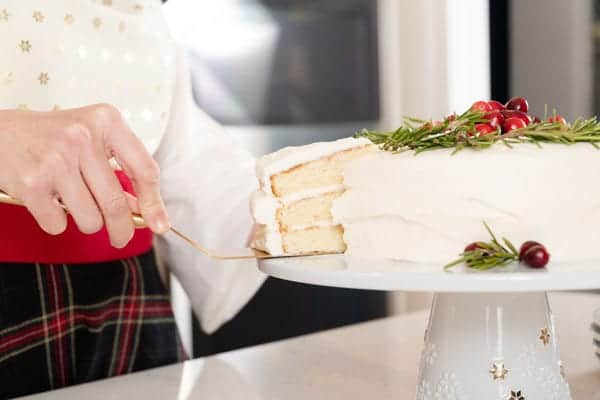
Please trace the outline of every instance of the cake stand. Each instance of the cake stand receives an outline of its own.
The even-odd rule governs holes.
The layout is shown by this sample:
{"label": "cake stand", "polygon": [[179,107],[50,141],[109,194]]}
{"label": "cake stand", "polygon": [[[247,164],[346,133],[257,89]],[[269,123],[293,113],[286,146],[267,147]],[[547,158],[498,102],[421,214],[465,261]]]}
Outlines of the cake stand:
{"label": "cake stand", "polygon": [[[547,297],[547,291],[600,289],[600,262],[550,263],[546,270],[532,270],[515,263],[508,268],[479,272],[460,266],[449,272],[444,272],[441,266],[381,259],[351,257],[347,254],[262,260],[258,267],[268,275],[282,279],[316,285],[360,289],[395,291],[420,291],[435,292],[419,368],[416,400],[571,400],[570,390],[564,378],[555,328]],[[582,329],[587,325],[582,320]]]}

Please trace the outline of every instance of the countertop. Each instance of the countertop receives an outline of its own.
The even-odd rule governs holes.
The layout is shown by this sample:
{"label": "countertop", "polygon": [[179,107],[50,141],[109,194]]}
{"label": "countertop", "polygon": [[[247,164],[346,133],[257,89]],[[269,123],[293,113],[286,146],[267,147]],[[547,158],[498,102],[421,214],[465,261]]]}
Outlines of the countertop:
{"label": "countertop", "polygon": [[[75,399],[96,400],[119,399],[186,399],[190,398],[227,400],[240,399],[248,400],[363,399],[414,399],[417,368],[428,312],[418,312],[393,317],[231,352],[167,367],[147,371],[29,397],[31,399]],[[574,400],[600,400],[600,362],[593,353],[592,334],[589,327],[594,309],[600,307],[600,295],[580,293],[550,294],[551,304],[555,315],[563,362]]]}

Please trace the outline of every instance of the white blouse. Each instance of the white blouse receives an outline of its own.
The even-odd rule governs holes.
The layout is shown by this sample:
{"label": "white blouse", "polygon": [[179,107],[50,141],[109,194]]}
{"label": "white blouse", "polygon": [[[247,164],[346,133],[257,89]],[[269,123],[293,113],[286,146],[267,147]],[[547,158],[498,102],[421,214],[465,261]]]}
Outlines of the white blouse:
{"label": "white blouse", "polygon": [[[221,127],[195,106],[192,98],[188,67],[169,35],[159,0],[0,0],[0,109],[59,110],[103,102],[116,106],[134,131],[143,141],[160,165],[163,196],[173,225],[207,247],[245,246],[252,224],[248,204],[248,196],[255,188],[254,159],[231,139]],[[228,320],[249,300],[265,279],[252,261],[220,262],[210,260],[173,235],[167,233],[157,240],[166,261],[188,294],[204,329],[210,333]]]}

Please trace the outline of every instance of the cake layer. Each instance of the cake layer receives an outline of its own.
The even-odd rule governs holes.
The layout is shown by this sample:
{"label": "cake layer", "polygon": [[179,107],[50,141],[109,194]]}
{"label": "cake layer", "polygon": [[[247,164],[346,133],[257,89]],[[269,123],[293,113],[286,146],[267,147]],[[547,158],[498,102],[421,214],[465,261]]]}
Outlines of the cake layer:
{"label": "cake layer", "polygon": [[495,232],[510,239],[517,245],[527,240],[541,241],[549,250],[553,260],[575,260],[600,258],[600,177],[600,151],[588,144],[565,145],[557,144],[545,144],[540,148],[531,144],[514,145],[512,149],[497,143],[492,148],[483,150],[465,149],[453,155],[453,149],[428,152],[416,155],[411,152],[396,154],[382,153],[353,162],[345,171],[346,192],[334,202],[332,213],[336,222],[344,225],[344,239],[350,253],[371,256],[380,256],[424,262],[445,263],[456,258],[466,244],[478,240],[489,240],[481,221],[486,221]]}
{"label": "cake layer", "polygon": [[305,229],[287,232],[282,234],[283,252],[291,254],[329,253],[340,253],[346,251],[346,246],[343,239],[343,228],[340,226],[330,226],[326,227],[312,227]]}
{"label": "cake layer", "polygon": [[333,154],[355,148],[366,147],[364,146],[374,147],[370,141],[366,139],[346,138],[330,142],[320,142],[302,146],[293,146],[287,147],[262,157],[257,161],[256,168],[256,173],[262,189],[267,193],[273,193],[271,186],[271,178],[275,175],[312,161],[331,156]]}
{"label": "cake layer", "polygon": [[277,213],[277,219],[281,230],[285,231],[297,229],[299,227],[307,227],[327,224],[331,224],[333,220],[331,210],[334,199],[340,196],[341,192],[334,192],[301,200],[282,206]]}
{"label": "cake layer", "polygon": [[339,185],[343,184],[343,170],[346,164],[351,161],[361,157],[376,150],[376,146],[368,145],[345,150],[313,161],[304,163],[282,172],[271,176],[271,186],[273,194],[278,197],[284,197],[293,195],[293,194],[326,186]]}

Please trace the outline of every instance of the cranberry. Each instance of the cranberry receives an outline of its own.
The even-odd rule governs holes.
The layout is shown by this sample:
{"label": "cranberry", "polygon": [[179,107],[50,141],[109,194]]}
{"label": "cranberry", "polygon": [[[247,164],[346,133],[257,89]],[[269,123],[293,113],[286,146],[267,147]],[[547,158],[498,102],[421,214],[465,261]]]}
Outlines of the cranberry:
{"label": "cranberry", "polygon": [[484,136],[496,133],[496,129],[489,124],[476,124],[475,127],[476,132],[480,135],[478,136]]}
{"label": "cranberry", "polygon": [[524,255],[531,247],[536,246],[542,246],[539,242],[533,241],[526,241],[521,245],[519,253],[519,260],[522,260],[524,256]]}
{"label": "cranberry", "polygon": [[531,117],[530,116],[531,122],[532,123],[540,123],[541,121],[539,117],[535,116]]}
{"label": "cranberry", "polygon": [[494,111],[487,113],[483,118],[489,121],[488,124],[494,128],[502,127],[502,125],[504,122],[505,118],[503,114],[499,111]]}
{"label": "cranberry", "polygon": [[470,110],[472,111],[481,112],[487,112],[492,111],[492,108],[488,102],[484,101],[477,101],[471,106]]}
{"label": "cranberry", "polygon": [[464,250],[465,253],[468,252],[474,251],[482,248],[479,243],[480,242],[473,242],[465,247]]}
{"label": "cranberry", "polygon": [[523,119],[514,117],[511,117],[506,119],[503,125],[503,132],[507,133],[517,129],[526,128],[527,124]]}
{"label": "cranberry", "polygon": [[519,111],[511,110],[503,110],[501,112],[505,119],[513,117],[519,118],[524,120],[524,122],[529,123],[531,119],[531,117],[527,114],[523,112]]}
{"label": "cranberry", "polygon": [[492,100],[488,101],[488,103],[489,107],[490,106],[493,111],[498,110],[496,111],[504,110],[505,108],[505,106],[501,103],[495,100]]}
{"label": "cranberry", "polygon": [[526,113],[528,112],[528,104],[527,100],[523,97],[512,97],[506,104],[506,108],[509,109]]}
{"label": "cranberry", "polygon": [[553,123],[558,123],[562,125],[566,125],[567,123],[565,119],[561,116],[560,115],[556,115],[548,118],[548,122]]}
{"label": "cranberry", "polygon": [[456,120],[457,117],[456,114],[451,114],[447,116],[446,116],[445,120],[448,121],[452,121]]}
{"label": "cranberry", "polygon": [[541,245],[534,245],[529,248],[525,253],[522,258],[525,264],[532,268],[542,268],[546,266],[550,258],[549,254],[545,247]]}

